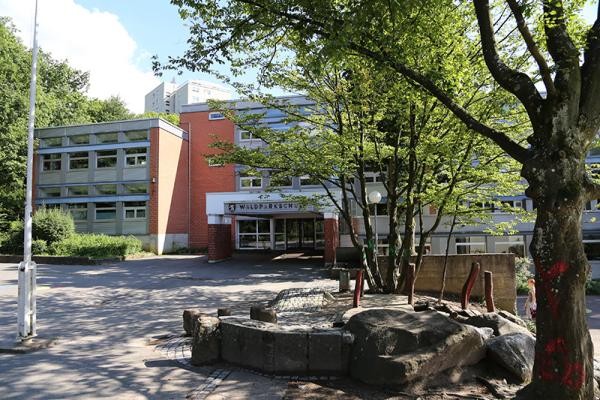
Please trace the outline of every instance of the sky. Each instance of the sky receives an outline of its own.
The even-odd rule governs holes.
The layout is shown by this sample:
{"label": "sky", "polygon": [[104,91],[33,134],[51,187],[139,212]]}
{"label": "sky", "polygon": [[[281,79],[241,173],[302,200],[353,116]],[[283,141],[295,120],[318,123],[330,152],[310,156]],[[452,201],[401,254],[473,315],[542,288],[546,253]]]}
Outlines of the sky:
{"label": "sky", "polygon": [[[143,113],[145,95],[162,81],[176,80],[180,84],[190,79],[198,79],[220,84],[216,78],[206,74],[183,71],[181,75],[171,71],[165,72],[161,78],[154,76],[151,67],[151,57],[156,54],[163,62],[170,56],[179,56],[185,51],[188,29],[178,15],[177,8],[167,0],[39,0],[38,19],[38,40],[39,46],[59,60],[67,60],[70,65],[78,69],[90,72],[90,87],[87,95],[104,99],[114,95],[121,97],[132,112]],[[25,45],[32,47],[34,0],[0,0],[0,16],[10,16]],[[591,1],[584,10],[584,17],[591,22],[596,16],[597,1]],[[221,67],[220,73],[228,75],[227,67]]]}
{"label": "sky", "polygon": [[[104,99],[114,95],[121,97],[133,112],[140,113],[144,111],[144,96],[162,81],[171,81],[174,77],[179,84],[191,79],[197,79],[220,83],[217,79],[207,74],[184,71],[182,75],[168,70],[161,78],[154,76],[151,67],[151,57],[156,54],[164,61],[169,56],[181,55],[185,51],[188,31],[179,16],[176,7],[170,4],[168,0],[39,0],[38,11],[38,42],[40,47],[59,60],[67,60],[70,65],[78,69],[90,72],[90,85],[88,95]],[[32,47],[35,0],[0,0],[0,16],[10,16],[25,46]]]}

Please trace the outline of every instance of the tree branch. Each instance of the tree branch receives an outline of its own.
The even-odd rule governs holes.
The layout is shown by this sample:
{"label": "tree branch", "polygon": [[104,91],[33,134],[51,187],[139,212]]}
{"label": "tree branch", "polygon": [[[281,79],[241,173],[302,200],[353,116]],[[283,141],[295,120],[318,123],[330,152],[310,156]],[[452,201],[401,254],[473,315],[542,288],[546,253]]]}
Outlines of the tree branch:
{"label": "tree branch", "polygon": [[537,120],[540,112],[541,104],[543,100],[530,77],[526,74],[508,67],[500,58],[496,44],[494,29],[491,19],[489,1],[487,0],[473,0],[474,7],[478,22],[483,54],[485,62],[491,74],[501,87],[513,94],[521,101],[530,116],[532,123]]}
{"label": "tree branch", "polygon": [[[600,97],[597,96],[600,91],[600,19],[597,18],[595,22],[588,32],[587,37],[587,45],[584,54],[584,63],[581,69],[582,78],[581,91],[580,119],[579,124],[582,129],[586,131],[587,135],[590,140],[596,135],[600,122]],[[598,13],[600,16],[600,1],[598,6],[599,8]]]}
{"label": "tree branch", "polygon": [[545,59],[528,28],[527,24],[522,13],[521,7],[517,2],[517,0],[506,0],[516,21],[519,31],[525,42],[530,53],[533,57],[537,64],[549,98],[555,95],[556,91],[549,67]]}

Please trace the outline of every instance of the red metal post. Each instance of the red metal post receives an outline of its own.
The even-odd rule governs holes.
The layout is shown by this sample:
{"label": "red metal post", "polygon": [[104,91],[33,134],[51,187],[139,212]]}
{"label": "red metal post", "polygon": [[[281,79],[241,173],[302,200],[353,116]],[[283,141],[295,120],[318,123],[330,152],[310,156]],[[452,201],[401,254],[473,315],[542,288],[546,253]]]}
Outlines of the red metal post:
{"label": "red metal post", "polygon": [[491,271],[484,271],[484,282],[485,296],[487,311],[490,312],[495,312],[495,309],[493,297],[493,275]]}
{"label": "red metal post", "polygon": [[475,283],[480,270],[480,264],[473,261],[470,273],[462,289],[461,296],[461,306],[464,311],[468,308],[470,295],[473,287]]}

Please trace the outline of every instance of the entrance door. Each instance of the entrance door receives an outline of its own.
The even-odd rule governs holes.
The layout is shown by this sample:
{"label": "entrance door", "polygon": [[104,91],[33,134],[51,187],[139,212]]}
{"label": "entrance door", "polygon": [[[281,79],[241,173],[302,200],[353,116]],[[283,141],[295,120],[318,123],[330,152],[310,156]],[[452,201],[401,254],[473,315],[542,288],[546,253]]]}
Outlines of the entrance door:
{"label": "entrance door", "polygon": [[286,219],[286,249],[311,249],[315,248],[315,219]]}

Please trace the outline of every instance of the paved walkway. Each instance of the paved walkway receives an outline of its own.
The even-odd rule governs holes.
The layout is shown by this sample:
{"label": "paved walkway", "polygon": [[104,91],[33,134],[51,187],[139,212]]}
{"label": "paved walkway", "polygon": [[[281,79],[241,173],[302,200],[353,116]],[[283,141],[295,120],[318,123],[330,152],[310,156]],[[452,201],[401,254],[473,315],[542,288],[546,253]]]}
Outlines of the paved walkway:
{"label": "paved walkway", "polygon": [[[336,284],[325,278],[318,260],[292,260],[270,261],[263,256],[246,257],[244,262],[237,259],[217,264],[208,264],[204,257],[175,256],[131,261],[99,266],[67,266],[41,265],[38,269],[38,333],[43,336],[58,337],[58,344],[49,349],[25,355],[0,354],[0,399],[182,399],[188,396],[197,399],[280,399],[288,382],[234,370],[227,372],[227,378],[219,385],[213,384],[224,378],[216,367],[184,369],[156,348],[157,336],[182,332],[181,312],[186,308],[199,308],[214,314],[219,306],[232,306],[235,312],[247,313],[252,302],[271,300],[281,289],[293,287],[307,288]],[[0,340],[13,339],[16,333],[16,265],[0,264]]]}

